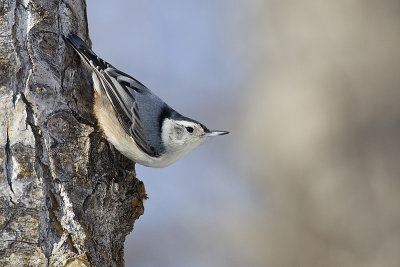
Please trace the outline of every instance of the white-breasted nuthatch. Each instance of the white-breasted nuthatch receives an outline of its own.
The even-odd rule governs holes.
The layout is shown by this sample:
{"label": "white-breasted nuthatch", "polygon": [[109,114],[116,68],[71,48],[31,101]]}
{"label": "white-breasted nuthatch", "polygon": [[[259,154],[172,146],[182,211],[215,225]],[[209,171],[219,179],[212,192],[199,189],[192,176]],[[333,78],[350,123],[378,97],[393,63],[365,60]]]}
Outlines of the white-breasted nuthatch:
{"label": "white-breasted nuthatch", "polygon": [[92,73],[92,77],[95,90],[94,112],[107,139],[124,155],[137,163],[150,167],[165,167],[180,159],[202,143],[209,137],[227,134],[227,131],[210,131],[202,124],[194,120],[181,115],[173,109],[141,83],[135,79],[114,67],[97,56],[84,41],[74,34],[70,34],[66,39],[72,46]]}

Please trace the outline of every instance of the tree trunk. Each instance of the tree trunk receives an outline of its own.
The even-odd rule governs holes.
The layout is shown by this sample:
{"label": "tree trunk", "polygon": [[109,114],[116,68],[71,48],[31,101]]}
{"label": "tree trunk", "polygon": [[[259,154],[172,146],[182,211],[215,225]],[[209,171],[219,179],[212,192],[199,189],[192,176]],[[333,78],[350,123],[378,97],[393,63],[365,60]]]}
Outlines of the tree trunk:
{"label": "tree trunk", "polygon": [[145,195],[143,183],[135,178],[134,164],[116,151],[104,138],[98,127],[92,112],[93,92],[90,77],[75,54],[63,41],[62,34],[73,32],[88,40],[88,33],[86,17],[86,5],[84,0],[48,0],[22,1],[2,0],[0,4],[0,214],[0,266],[123,266],[123,247],[126,235],[132,230],[134,221],[143,213],[143,199]]}

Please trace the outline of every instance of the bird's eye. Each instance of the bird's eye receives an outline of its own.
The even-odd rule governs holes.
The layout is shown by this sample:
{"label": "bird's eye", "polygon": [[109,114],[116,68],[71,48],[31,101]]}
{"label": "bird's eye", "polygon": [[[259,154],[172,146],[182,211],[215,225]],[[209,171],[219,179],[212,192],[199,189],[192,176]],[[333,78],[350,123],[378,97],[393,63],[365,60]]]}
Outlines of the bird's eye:
{"label": "bird's eye", "polygon": [[186,130],[190,133],[192,133],[194,129],[191,127],[186,127]]}

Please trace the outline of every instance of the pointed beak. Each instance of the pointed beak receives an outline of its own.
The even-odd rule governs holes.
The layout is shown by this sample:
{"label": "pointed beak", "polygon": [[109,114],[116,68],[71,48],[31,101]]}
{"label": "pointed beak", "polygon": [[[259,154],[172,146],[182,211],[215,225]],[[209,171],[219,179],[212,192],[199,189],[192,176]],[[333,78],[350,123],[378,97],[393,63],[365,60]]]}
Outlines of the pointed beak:
{"label": "pointed beak", "polygon": [[223,135],[225,135],[229,133],[228,131],[219,131],[215,130],[217,131],[211,131],[205,132],[205,136],[210,137],[218,136]]}

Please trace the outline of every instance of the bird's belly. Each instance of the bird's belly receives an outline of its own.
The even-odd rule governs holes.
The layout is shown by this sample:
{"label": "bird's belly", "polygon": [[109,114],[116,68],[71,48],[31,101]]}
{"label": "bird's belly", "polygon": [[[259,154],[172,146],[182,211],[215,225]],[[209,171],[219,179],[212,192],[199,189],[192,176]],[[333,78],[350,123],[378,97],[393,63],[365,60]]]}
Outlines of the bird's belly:
{"label": "bird's belly", "polygon": [[118,119],[115,114],[115,112],[111,104],[105,95],[102,95],[97,89],[95,92],[95,100],[94,111],[97,118],[100,126],[107,140],[114,145],[117,150],[124,155],[130,159],[142,165],[150,167],[159,168],[164,167],[169,165],[174,162],[163,157],[163,156],[155,158],[148,155],[138,148],[138,147],[129,135],[128,135],[120,124]]}

